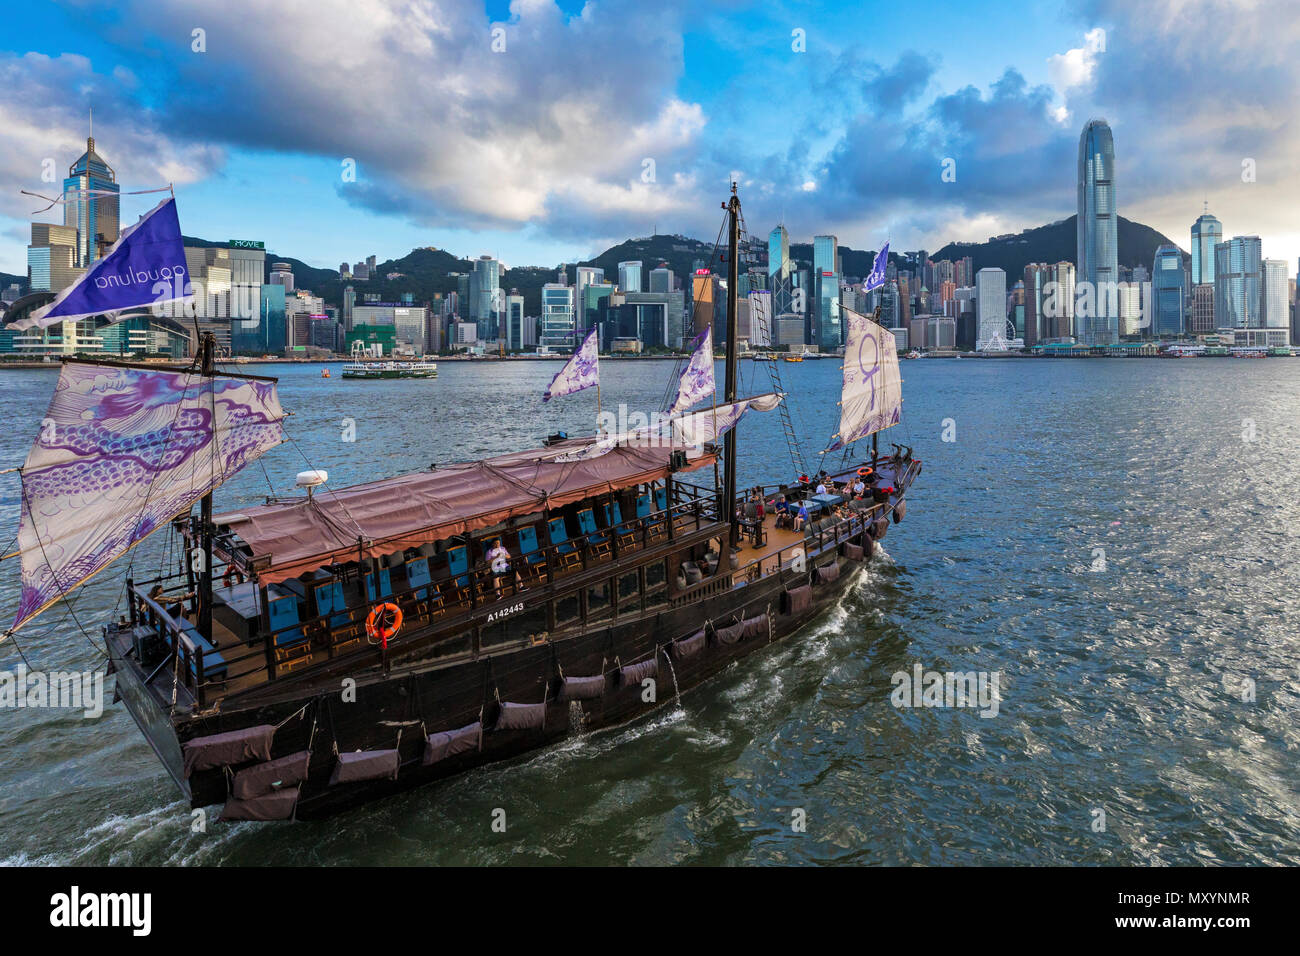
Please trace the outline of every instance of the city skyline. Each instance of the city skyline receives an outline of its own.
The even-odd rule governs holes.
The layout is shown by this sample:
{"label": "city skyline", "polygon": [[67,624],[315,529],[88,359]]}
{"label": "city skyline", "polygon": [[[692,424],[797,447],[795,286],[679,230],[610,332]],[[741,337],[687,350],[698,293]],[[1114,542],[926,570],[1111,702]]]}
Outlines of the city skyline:
{"label": "city skyline", "polygon": [[[1283,111],[1296,27],[1281,22],[1264,31],[1249,17],[1221,17],[1215,41],[1232,54],[1210,76],[1184,47],[1221,4],[1147,4],[1140,15],[1106,0],[1029,14],[983,5],[936,3],[929,23],[879,4],[811,10],[803,5],[663,6],[652,13],[620,0],[594,5],[537,2],[453,8],[431,3],[396,9],[377,3],[317,4],[293,18],[292,43],[276,20],[246,30],[246,13],[217,6],[87,4],[80,15],[42,2],[14,12],[12,38],[0,54],[3,176],[12,186],[0,200],[0,271],[21,273],[33,202],[16,191],[58,188],[41,178],[46,158],[62,173],[82,150],[90,107],[124,192],[175,181],[188,233],[248,235],[314,266],[333,267],[360,246],[394,256],[431,244],[472,259],[486,252],[509,264],[548,265],[579,260],[630,234],[712,234],[718,196],[737,172],[756,235],[783,221],[796,236],[833,235],[854,248],[936,248],[948,241],[976,241],[1067,216],[1074,206],[1070,166],[1080,127],[1094,114],[1108,117],[1119,146],[1120,212],[1186,244],[1187,225],[1208,198],[1229,235],[1260,234],[1270,255],[1296,262],[1300,240],[1284,213],[1295,183],[1289,130],[1268,118],[1270,106]],[[1197,125],[1162,114],[1170,99],[1197,104]],[[955,40],[1000,51],[985,57],[944,56]],[[892,36],[889,49],[865,49],[858,26]],[[122,197],[124,224],[149,208],[142,197]],[[572,52],[562,67],[538,59],[548,47]],[[617,42],[618,58],[589,55]],[[341,178],[347,160],[354,162],[355,182]],[[369,82],[381,68],[393,78]]]}

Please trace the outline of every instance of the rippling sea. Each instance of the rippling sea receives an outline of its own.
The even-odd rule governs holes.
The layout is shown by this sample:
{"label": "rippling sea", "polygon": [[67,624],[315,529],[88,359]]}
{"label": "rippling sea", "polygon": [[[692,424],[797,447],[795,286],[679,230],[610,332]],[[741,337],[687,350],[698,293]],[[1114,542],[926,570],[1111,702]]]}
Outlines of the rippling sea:
{"label": "rippling sea", "polygon": [[[92,721],[67,711],[0,710],[0,862],[36,864],[609,864],[1300,864],[1300,419],[1300,363],[1283,360],[925,360],[904,363],[905,422],[885,439],[912,443],[926,468],[881,559],[856,576],[843,602],[785,643],[757,653],[650,717],[316,823],[220,825],[192,834],[190,814],[121,704]],[[279,376],[292,439],[217,494],[219,512],[289,490],[308,462],[340,485],[534,445],[551,430],[590,431],[594,395],[540,403],[556,363],[442,363],[438,380],[373,383],[321,379],[318,366],[252,367]],[[99,624],[119,607],[127,560],[82,589],[72,608],[55,608],[18,634],[27,659],[43,669],[94,668]],[[995,717],[967,708],[895,708],[892,674],[923,670],[998,673],[1001,699]],[[51,394],[57,370],[0,372],[0,469],[21,463]],[[780,366],[806,449],[822,449],[837,420],[838,362]],[[661,407],[673,362],[605,362],[604,406],[649,412]],[[788,479],[793,471],[775,412],[742,424],[742,483]],[[16,528],[19,490],[13,474],[0,476],[0,530],[6,544]],[[0,563],[0,611],[11,616],[18,592],[17,561]],[[744,362],[742,394],[769,389],[767,369]],[[164,557],[161,537],[135,556],[136,571],[155,571]],[[0,645],[0,670],[19,664],[13,644]],[[491,829],[496,809],[506,811],[506,833]]]}

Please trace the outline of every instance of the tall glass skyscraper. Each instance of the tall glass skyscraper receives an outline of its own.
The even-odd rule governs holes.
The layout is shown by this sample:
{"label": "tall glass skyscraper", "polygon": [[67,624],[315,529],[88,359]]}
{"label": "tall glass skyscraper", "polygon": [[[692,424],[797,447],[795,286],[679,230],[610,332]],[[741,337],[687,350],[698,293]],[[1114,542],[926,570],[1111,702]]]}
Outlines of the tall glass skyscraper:
{"label": "tall glass skyscraper", "polygon": [[1260,312],[1262,259],[1260,238],[1256,236],[1239,236],[1215,246],[1214,323],[1221,328],[1261,328],[1262,324]]}
{"label": "tall glass skyscraper", "polygon": [[1223,240],[1222,225],[1218,219],[1207,212],[1195,221],[1191,228],[1191,285],[1213,283],[1215,279],[1214,247]]}
{"label": "tall glass skyscraper", "polygon": [[554,283],[543,284],[541,296],[542,313],[539,331],[539,345],[562,350],[572,350],[577,346],[574,294],[574,288]]}
{"label": "tall glass skyscraper", "polygon": [[626,261],[618,263],[619,289],[625,293],[638,293],[642,291],[642,272],[643,262],[639,261]]}
{"label": "tall glass skyscraper", "polygon": [[1077,247],[1078,283],[1091,283],[1092,303],[1085,316],[1082,308],[1076,311],[1076,335],[1081,343],[1089,345],[1115,343],[1118,339],[1118,319],[1116,305],[1110,292],[1118,281],[1117,211],[1114,184],[1114,147],[1111,129],[1104,119],[1094,119],[1085,126],[1080,139],[1078,157]]}
{"label": "tall glass skyscraper", "polygon": [[1184,334],[1184,312],[1187,290],[1181,250],[1173,244],[1163,244],[1157,248],[1154,256],[1151,281],[1152,285],[1151,334],[1155,336],[1174,336]]}
{"label": "tall glass skyscraper", "polygon": [[816,343],[819,349],[826,352],[834,351],[842,344],[840,304],[839,297],[839,278],[837,270],[838,242],[834,235],[814,236],[813,249],[813,284],[814,298],[810,341]]}
{"label": "tall glass skyscraper", "polygon": [[503,325],[504,300],[500,293],[501,263],[488,255],[482,255],[473,262],[469,282],[469,318],[477,325],[477,337],[479,342],[496,341]]}
{"label": "tall glass skyscraper", "polygon": [[[120,213],[119,186],[116,182],[114,170],[96,153],[94,137],[88,137],[86,151],[71,167],[63,185],[64,199],[78,197],[64,206],[65,225],[78,229],[77,261],[75,265],[82,268],[89,267],[119,239]],[[106,191],[113,195],[87,195],[90,190]]]}

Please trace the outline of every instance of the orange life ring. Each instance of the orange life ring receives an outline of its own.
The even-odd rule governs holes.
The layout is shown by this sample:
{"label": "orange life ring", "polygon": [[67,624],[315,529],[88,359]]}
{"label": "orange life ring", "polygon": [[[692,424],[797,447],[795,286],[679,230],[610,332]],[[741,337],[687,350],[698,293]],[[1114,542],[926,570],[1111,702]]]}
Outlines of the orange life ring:
{"label": "orange life ring", "polygon": [[403,624],[403,613],[397,605],[390,603],[383,603],[375,606],[367,617],[365,624],[367,635],[372,640],[379,640],[382,647],[386,649],[388,640],[397,634]]}
{"label": "orange life ring", "polygon": [[857,475],[864,478],[874,473],[874,468],[866,466],[857,469]]}

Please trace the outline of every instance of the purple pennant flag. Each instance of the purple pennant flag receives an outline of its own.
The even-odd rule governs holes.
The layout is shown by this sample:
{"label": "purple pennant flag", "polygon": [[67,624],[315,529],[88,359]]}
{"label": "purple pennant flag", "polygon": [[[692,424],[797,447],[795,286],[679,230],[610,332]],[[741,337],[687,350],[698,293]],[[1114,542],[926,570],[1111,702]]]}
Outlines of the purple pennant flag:
{"label": "purple pennant flag", "polygon": [[869,292],[884,285],[886,278],[886,272],[888,264],[889,242],[887,241],[874,259],[871,272],[864,283],[863,292]]}
{"label": "purple pennant flag", "polygon": [[544,401],[576,392],[599,384],[598,375],[598,330],[593,328],[571,358],[555,376],[543,396]]}
{"label": "purple pennant flag", "polygon": [[124,231],[107,254],[93,264],[75,283],[59,294],[54,303],[33,312],[29,318],[13,324],[15,329],[44,328],[62,321],[80,319],[189,298],[193,292],[187,288],[188,280],[183,244],[174,198],[169,197]]}

